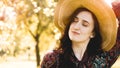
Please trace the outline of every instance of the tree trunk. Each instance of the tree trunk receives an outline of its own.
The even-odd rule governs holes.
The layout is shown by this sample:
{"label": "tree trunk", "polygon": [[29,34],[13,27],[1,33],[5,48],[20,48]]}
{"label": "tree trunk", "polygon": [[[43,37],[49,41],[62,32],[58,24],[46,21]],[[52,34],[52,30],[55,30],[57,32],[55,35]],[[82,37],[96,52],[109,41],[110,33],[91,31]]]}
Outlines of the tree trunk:
{"label": "tree trunk", "polygon": [[37,43],[35,47],[36,53],[36,58],[37,66],[38,68],[40,64],[40,60],[39,47],[39,35],[36,35],[36,39],[35,37]]}

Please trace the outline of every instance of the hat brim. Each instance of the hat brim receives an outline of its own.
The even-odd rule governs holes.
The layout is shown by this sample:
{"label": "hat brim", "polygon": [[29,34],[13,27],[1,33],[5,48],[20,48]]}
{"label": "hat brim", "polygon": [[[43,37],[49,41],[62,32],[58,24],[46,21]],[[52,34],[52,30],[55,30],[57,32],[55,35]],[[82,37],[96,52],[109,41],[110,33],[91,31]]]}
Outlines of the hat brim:
{"label": "hat brim", "polygon": [[56,8],[58,9],[56,9],[54,21],[57,27],[60,29],[61,33],[65,31],[64,30],[66,26],[67,25],[68,25],[69,18],[72,14],[77,8],[82,8],[82,7],[86,8],[94,13],[98,20],[100,28],[100,32],[102,37],[103,42],[102,40],[102,49],[106,51],[110,50],[115,44],[116,40],[117,31],[117,27],[116,18],[114,13],[111,7],[106,3],[105,2],[104,0],[62,0],[59,4],[58,2],[58,6]]}

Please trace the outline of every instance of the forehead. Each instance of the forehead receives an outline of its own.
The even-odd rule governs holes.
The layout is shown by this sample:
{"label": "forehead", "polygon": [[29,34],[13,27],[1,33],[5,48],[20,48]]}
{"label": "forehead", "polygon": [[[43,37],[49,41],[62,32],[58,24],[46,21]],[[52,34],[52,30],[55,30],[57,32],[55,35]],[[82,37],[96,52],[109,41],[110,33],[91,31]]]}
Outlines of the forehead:
{"label": "forehead", "polygon": [[92,13],[88,11],[83,11],[79,12],[76,16],[78,19],[82,19],[88,21],[89,22],[93,22],[93,20]]}

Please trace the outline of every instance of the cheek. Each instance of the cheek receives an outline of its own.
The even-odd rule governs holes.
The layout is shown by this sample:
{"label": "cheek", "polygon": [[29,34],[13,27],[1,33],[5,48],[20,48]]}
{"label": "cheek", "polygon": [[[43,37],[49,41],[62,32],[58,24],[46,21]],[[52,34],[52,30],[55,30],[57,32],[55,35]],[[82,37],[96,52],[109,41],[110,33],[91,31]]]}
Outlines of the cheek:
{"label": "cheek", "polygon": [[69,28],[70,29],[74,27],[74,24],[72,22]]}
{"label": "cheek", "polygon": [[75,25],[71,24],[68,31],[69,32],[73,30],[74,26]]}
{"label": "cheek", "polygon": [[87,29],[84,29],[81,31],[83,34],[84,35],[90,36],[93,35],[93,29],[89,29],[91,28]]}
{"label": "cheek", "polygon": [[72,31],[72,27],[71,25],[68,31],[68,35],[70,39],[71,39],[73,35],[71,31]]}

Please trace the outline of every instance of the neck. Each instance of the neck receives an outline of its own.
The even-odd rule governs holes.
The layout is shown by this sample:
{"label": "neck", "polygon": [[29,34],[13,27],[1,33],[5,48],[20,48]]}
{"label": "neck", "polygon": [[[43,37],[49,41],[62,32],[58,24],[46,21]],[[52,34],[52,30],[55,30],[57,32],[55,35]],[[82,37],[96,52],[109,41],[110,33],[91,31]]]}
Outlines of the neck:
{"label": "neck", "polygon": [[87,46],[89,42],[89,39],[88,41],[82,42],[72,42],[72,48],[75,55],[78,60],[81,61],[83,57],[86,50]]}

